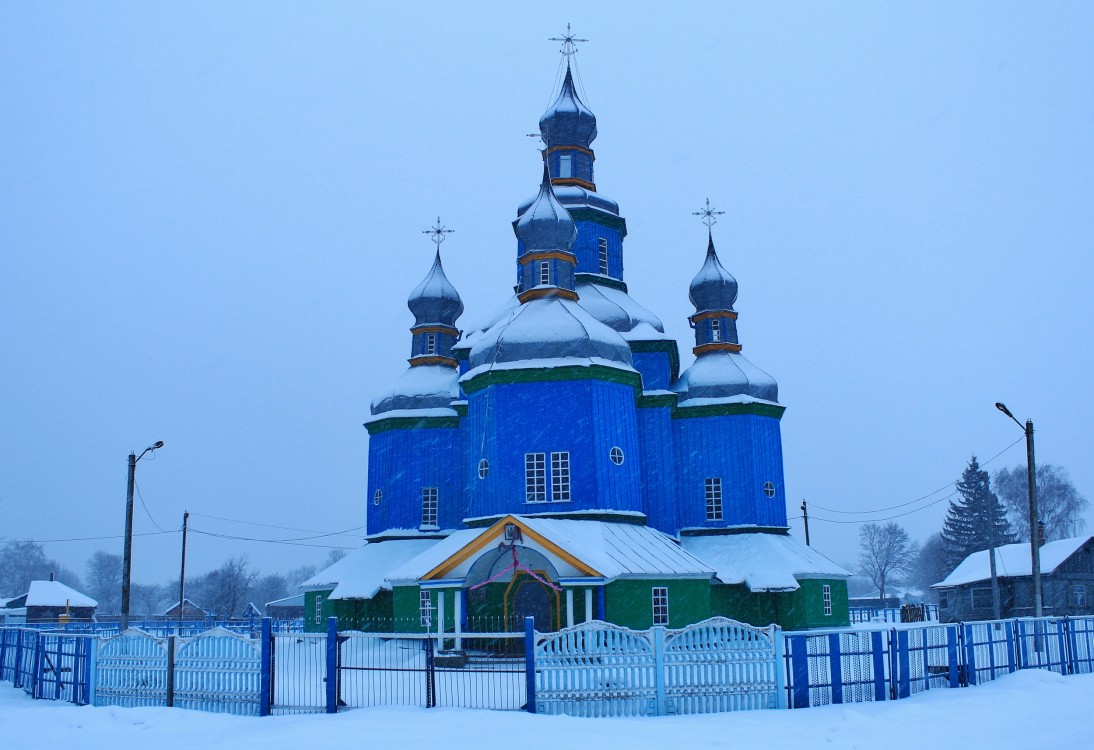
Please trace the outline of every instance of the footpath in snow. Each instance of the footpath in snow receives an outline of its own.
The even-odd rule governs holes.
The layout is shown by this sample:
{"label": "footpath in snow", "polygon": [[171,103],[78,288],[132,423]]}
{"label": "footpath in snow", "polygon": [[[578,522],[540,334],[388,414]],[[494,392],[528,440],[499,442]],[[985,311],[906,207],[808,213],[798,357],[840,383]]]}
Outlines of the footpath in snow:
{"label": "footpath in snow", "polygon": [[495,745],[529,750],[590,747],[600,750],[651,748],[828,749],[861,748],[893,750],[960,747],[999,750],[1089,747],[1093,738],[1087,715],[1094,704],[1094,675],[1063,676],[1042,670],[1024,670],[975,688],[935,690],[900,702],[832,706],[791,711],[760,711],[662,718],[584,719],[481,710],[398,708],[359,709],[334,716],[317,715],[246,718],[166,708],[82,707],[30,698],[7,683],[0,684],[0,731],[5,747],[56,750],[82,748],[120,750],[185,750],[218,748],[278,750],[358,742],[371,748],[396,748],[400,750],[478,750]]}

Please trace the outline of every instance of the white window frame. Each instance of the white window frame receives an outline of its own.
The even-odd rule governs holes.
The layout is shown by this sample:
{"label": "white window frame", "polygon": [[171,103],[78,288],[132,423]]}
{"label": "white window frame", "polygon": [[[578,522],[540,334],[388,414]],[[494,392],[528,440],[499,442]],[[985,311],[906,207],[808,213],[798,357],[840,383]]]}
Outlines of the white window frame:
{"label": "white window frame", "polygon": [[599,238],[598,243],[598,249],[599,273],[602,275],[609,275],[609,267],[608,242],[607,238]]}
{"label": "white window frame", "polygon": [[551,499],[555,502],[571,501],[571,492],[570,455],[568,451],[551,452]]}
{"label": "white window frame", "polygon": [[709,477],[704,479],[705,512],[707,521],[720,521],[724,519],[723,504],[722,482],[721,477]]}
{"label": "white window frame", "polygon": [[541,452],[525,453],[526,503],[540,503],[547,502],[546,467],[546,454]]}
{"label": "white window frame", "polygon": [[375,491],[373,497],[373,505],[378,506],[381,504],[383,496],[382,490],[378,488]]}
{"label": "white window frame", "polygon": [[832,603],[831,586],[827,584],[822,585],[823,616],[831,616],[833,612]]}
{"label": "white window frame", "polygon": [[420,590],[419,603],[419,613],[421,626],[427,628],[431,628],[433,624],[433,613],[434,611],[431,594],[428,590]]}
{"label": "white window frame", "polygon": [[315,598],[315,611],[314,620],[316,625],[321,624],[322,620],[322,605],[323,599],[322,594],[317,594]]}
{"label": "white window frame", "polygon": [[423,487],[421,491],[422,507],[422,527],[437,527],[439,517],[438,512],[439,488],[435,487]]}
{"label": "white window frame", "polygon": [[559,159],[559,178],[572,178],[574,175],[573,167],[574,161],[572,154],[560,154]]}
{"label": "white window frame", "polygon": [[549,261],[540,261],[538,264],[538,285],[543,286],[549,286],[551,283],[551,274]]}
{"label": "white window frame", "polygon": [[652,616],[652,624],[655,626],[667,626],[669,623],[669,596],[667,587],[652,587],[651,594]]}
{"label": "white window frame", "polygon": [[1070,594],[1071,606],[1085,608],[1087,605],[1087,589],[1086,584],[1071,584],[1070,589]]}
{"label": "white window frame", "polygon": [[769,498],[774,498],[776,493],[776,489],[774,483],[770,481],[766,481],[763,486],[763,491],[765,495]]}
{"label": "white window frame", "polygon": [[620,447],[616,446],[610,448],[609,457],[613,464],[619,466],[623,464],[625,459],[624,453]]}
{"label": "white window frame", "polygon": [[435,355],[437,350],[437,333],[425,333],[424,352],[427,355]]}
{"label": "white window frame", "polygon": [[477,469],[477,474],[479,479],[485,479],[489,472],[489,464],[488,459],[482,458],[479,463]]}
{"label": "white window frame", "polygon": [[720,342],[722,338],[721,320],[717,318],[713,318],[710,320],[711,340],[713,342]]}

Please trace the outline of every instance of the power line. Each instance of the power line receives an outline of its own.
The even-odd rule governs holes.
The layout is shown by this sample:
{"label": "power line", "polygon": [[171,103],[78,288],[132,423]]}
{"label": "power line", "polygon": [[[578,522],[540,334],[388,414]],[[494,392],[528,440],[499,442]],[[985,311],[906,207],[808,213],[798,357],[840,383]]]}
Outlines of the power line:
{"label": "power line", "polygon": [[139,485],[135,480],[134,482],[134,486],[142,507],[151,522],[159,531],[164,532],[166,531],[158,524],[151,514],[144,500],[140,490]]}
{"label": "power line", "polygon": [[[46,543],[92,541],[116,539],[121,539],[125,536],[120,534],[119,535],[101,536],[74,538],[51,539],[31,540],[10,540],[16,542],[41,544]],[[168,534],[180,533],[180,530],[162,530],[154,532],[134,533],[133,536],[154,536]]]}
{"label": "power line", "polygon": [[[320,530],[300,528],[275,525],[229,518],[195,512],[191,511],[190,515],[196,517],[208,518],[233,523],[276,529],[321,534],[328,533]],[[341,532],[331,532],[331,534],[343,533]],[[363,527],[357,527],[358,529]]]}
{"label": "power line", "polygon": [[[252,538],[236,536],[204,531],[195,528],[191,526],[189,532],[199,534],[206,536],[237,541],[245,541],[287,545],[294,546],[314,547],[332,549],[343,549],[342,545],[328,545],[289,540],[279,540]],[[329,535],[320,535],[323,536],[331,536]]]}

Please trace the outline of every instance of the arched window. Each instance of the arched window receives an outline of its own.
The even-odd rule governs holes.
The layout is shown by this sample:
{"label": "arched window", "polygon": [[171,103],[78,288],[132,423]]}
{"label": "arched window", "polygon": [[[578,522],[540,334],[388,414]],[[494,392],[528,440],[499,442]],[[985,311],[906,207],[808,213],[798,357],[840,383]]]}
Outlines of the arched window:
{"label": "arched window", "polygon": [[484,458],[479,461],[477,472],[480,479],[485,479],[489,472],[489,462]]}

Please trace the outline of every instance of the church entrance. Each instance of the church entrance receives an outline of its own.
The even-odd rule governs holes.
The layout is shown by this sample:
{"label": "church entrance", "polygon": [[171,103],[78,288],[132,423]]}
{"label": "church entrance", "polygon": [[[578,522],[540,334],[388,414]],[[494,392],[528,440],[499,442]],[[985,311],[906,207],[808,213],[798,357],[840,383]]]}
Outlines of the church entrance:
{"label": "church entrance", "polygon": [[541,631],[558,630],[560,626],[560,601],[559,592],[545,584],[545,572],[537,571],[538,580],[528,573],[521,571],[515,575],[507,588],[505,598],[506,618],[511,632],[518,632],[524,628],[524,619],[529,616],[534,617],[536,628]]}
{"label": "church entrance", "polygon": [[467,630],[471,632],[490,632],[501,630],[520,633],[524,628],[524,618],[529,615],[535,618],[536,628],[541,631],[556,630],[560,627],[561,609],[560,590],[557,585],[558,573],[551,561],[539,551],[514,543],[501,543],[496,547],[483,553],[470,568],[465,579],[467,614]]}

